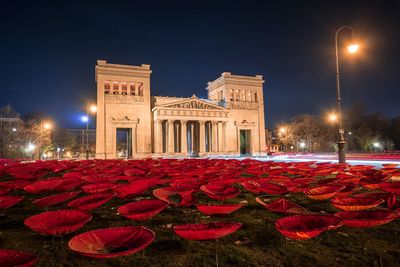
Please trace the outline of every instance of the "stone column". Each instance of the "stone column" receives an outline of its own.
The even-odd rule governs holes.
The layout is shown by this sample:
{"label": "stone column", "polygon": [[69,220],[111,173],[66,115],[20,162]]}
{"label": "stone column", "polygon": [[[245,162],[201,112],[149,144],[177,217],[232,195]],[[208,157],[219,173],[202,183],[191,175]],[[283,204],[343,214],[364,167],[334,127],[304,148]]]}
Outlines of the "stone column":
{"label": "stone column", "polygon": [[155,153],[162,153],[162,121],[158,120],[155,120],[154,123],[154,149]]}
{"label": "stone column", "polygon": [[222,122],[222,151],[225,152],[227,151],[226,146],[226,122]]}
{"label": "stone column", "polygon": [[214,122],[210,123],[212,124],[212,139],[211,137],[212,141],[212,150],[210,151],[214,152],[218,152],[218,143],[217,126],[217,122],[212,121]]}
{"label": "stone column", "polygon": [[205,122],[203,121],[199,121],[200,128],[199,129],[199,154],[204,154],[205,152]]}
{"label": "stone column", "polygon": [[168,140],[167,151],[168,154],[173,154],[174,152],[174,126],[173,128],[174,121],[172,120],[168,120],[168,127],[167,136]]}
{"label": "stone column", "polygon": [[217,125],[218,129],[218,151],[221,152],[223,151],[223,141],[222,126],[222,122],[218,122],[218,127]]}
{"label": "stone column", "polygon": [[190,153],[193,154],[194,150],[194,124],[192,121],[190,124],[190,134],[191,140],[190,145],[191,143],[190,149]]}
{"label": "stone column", "polygon": [[183,120],[179,121],[181,122],[181,153],[185,155],[187,155],[187,124],[186,126],[187,121]]}
{"label": "stone column", "polygon": [[132,129],[132,138],[131,136],[132,142],[131,140],[132,144],[132,157],[134,157],[134,156],[137,152],[137,124],[134,124],[134,125]]}

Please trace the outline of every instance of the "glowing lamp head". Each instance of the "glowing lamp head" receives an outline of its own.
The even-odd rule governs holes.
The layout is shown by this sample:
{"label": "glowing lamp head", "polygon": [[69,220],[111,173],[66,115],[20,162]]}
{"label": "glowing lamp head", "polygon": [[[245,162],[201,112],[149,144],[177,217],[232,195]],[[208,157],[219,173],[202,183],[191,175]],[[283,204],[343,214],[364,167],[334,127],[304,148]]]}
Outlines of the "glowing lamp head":
{"label": "glowing lamp head", "polygon": [[373,147],[378,148],[381,146],[379,142],[374,142],[373,145]]}
{"label": "glowing lamp head", "polygon": [[34,144],[30,143],[29,143],[27,147],[27,151],[29,151],[29,152],[34,150],[36,147]]}
{"label": "glowing lamp head", "polygon": [[286,128],[285,127],[281,127],[279,130],[280,135],[281,134],[284,134],[286,132]]}
{"label": "glowing lamp head", "polygon": [[88,116],[82,116],[81,119],[82,122],[88,122],[89,120]]}
{"label": "glowing lamp head", "polygon": [[338,121],[337,120],[337,115],[333,113],[329,114],[329,121],[334,122]]}
{"label": "glowing lamp head", "polygon": [[43,124],[43,129],[48,130],[52,128],[52,127],[51,123],[45,122]]}
{"label": "glowing lamp head", "polygon": [[353,54],[357,52],[359,49],[359,44],[353,43],[355,44],[350,44],[347,48],[349,53]]}
{"label": "glowing lamp head", "polygon": [[305,148],[306,146],[307,145],[303,142],[302,142],[299,144],[300,148]]}
{"label": "glowing lamp head", "polygon": [[94,113],[97,112],[97,106],[95,105],[91,105],[90,108],[90,112]]}

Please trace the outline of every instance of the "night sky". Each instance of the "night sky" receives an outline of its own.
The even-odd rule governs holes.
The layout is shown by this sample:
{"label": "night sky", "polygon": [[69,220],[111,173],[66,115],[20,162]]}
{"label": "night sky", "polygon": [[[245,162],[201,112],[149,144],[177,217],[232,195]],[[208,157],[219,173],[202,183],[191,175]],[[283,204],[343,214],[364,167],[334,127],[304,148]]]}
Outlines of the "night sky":
{"label": "night sky", "polygon": [[[334,33],[342,25],[352,25],[361,44],[361,52],[357,55],[341,54],[341,80],[344,108],[356,102],[366,102],[369,112],[381,112],[390,117],[400,116],[400,1],[315,1],[311,2],[301,1],[186,1],[126,1],[52,1],[47,3],[39,1],[2,1],[0,21],[1,33],[1,89],[0,106],[11,104],[21,114],[28,112],[40,112],[48,115],[56,121],[58,127],[84,127],[79,119],[87,99],[95,100],[96,90],[94,70],[97,59],[104,59],[111,63],[138,65],[150,64],[153,71],[151,81],[152,95],[177,96],[189,97],[194,93],[200,97],[206,97],[206,84],[226,71],[236,74],[251,75],[262,74],[266,80],[264,90],[266,126],[271,128],[276,124],[287,120],[294,115],[304,113],[318,114],[335,106],[335,72]],[[340,38],[342,47],[350,38],[349,32],[342,32]]]}

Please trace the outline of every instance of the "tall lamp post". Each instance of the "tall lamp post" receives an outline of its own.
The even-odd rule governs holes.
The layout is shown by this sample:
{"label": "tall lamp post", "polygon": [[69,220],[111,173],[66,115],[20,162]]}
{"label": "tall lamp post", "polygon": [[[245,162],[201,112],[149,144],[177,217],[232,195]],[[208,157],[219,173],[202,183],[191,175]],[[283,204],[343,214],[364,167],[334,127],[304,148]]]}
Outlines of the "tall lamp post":
{"label": "tall lamp post", "polygon": [[40,134],[39,138],[38,153],[38,159],[40,160],[42,159],[41,150],[43,140],[43,131],[46,130],[50,130],[52,128],[52,124],[49,122],[43,122],[43,120],[40,124]]}
{"label": "tall lamp post", "polygon": [[82,119],[83,122],[86,122],[86,143],[85,147],[86,155],[86,160],[89,160],[90,149],[89,146],[89,117],[90,113],[95,113],[97,110],[97,106],[89,103],[89,100],[86,105],[86,116],[83,116]]}
{"label": "tall lamp post", "polygon": [[[338,43],[338,36],[341,31],[346,29],[351,31],[352,37],[354,40],[354,30],[349,26],[342,26],[336,31],[335,38],[336,65],[336,81],[337,97],[338,123],[338,131],[339,135],[337,143],[338,147],[338,157],[339,163],[346,163],[346,142],[344,136],[344,131],[342,121],[341,97],[340,88],[340,82],[339,75],[340,77],[339,66]],[[352,43],[347,48],[349,53],[356,53],[359,47],[359,44]]]}

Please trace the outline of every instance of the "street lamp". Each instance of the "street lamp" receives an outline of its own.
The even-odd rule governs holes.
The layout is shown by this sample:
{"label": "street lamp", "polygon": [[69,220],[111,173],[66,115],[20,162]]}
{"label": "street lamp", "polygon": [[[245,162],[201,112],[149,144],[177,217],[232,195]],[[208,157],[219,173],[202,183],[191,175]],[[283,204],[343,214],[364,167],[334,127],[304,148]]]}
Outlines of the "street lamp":
{"label": "street lamp", "polygon": [[[337,100],[337,105],[339,125],[338,126],[338,131],[339,135],[337,143],[338,147],[338,157],[339,163],[346,163],[346,154],[345,147],[346,149],[346,144],[344,136],[344,132],[342,122],[341,98],[340,87],[340,82],[339,75],[340,77],[339,67],[338,44],[338,35],[341,31],[345,29],[350,30],[352,34],[352,38],[354,39],[354,31],[351,27],[347,26],[342,26],[336,31],[335,38],[336,65],[336,78]],[[359,48],[358,44],[353,43],[347,47],[349,53],[356,53]]]}
{"label": "street lamp", "polygon": [[89,160],[89,151],[90,153],[89,144],[89,114],[92,113],[96,113],[97,111],[97,106],[93,104],[91,104],[90,105],[89,100],[86,105],[86,116],[83,116],[82,119],[83,122],[86,122],[86,150],[86,160]]}
{"label": "street lamp", "polygon": [[53,127],[52,123],[44,121],[43,120],[40,124],[40,134],[39,138],[38,155],[39,153],[38,158],[41,159],[42,159],[41,150],[43,140],[43,130],[49,130]]}

